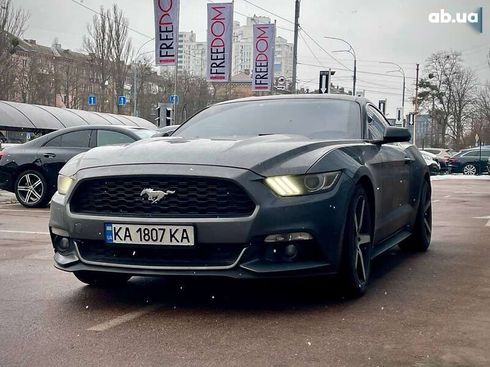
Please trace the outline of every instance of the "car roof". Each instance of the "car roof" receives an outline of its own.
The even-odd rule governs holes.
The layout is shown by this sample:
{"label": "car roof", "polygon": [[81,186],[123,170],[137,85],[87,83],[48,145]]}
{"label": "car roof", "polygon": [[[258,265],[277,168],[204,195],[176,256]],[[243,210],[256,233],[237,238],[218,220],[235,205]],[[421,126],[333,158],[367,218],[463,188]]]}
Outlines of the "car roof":
{"label": "car roof", "polygon": [[235,99],[222,102],[215,104],[220,105],[236,103],[243,102],[258,102],[266,100],[287,100],[308,99],[312,99],[338,100],[353,101],[362,104],[370,103],[370,101],[363,97],[359,97],[347,95],[335,94],[291,94],[287,95],[274,95],[270,96],[250,97]]}
{"label": "car roof", "polygon": [[60,133],[64,133],[72,131],[87,130],[99,129],[112,130],[120,131],[123,130],[149,130],[148,128],[135,126],[117,125],[84,125],[82,126],[70,127],[62,129],[57,130],[54,132]]}
{"label": "car roof", "polygon": [[129,132],[133,132],[137,130],[151,130],[144,127],[133,126],[117,125],[84,125],[82,126],[70,127],[57,130],[37,138],[26,143],[21,145],[30,146],[34,146],[41,145],[52,139],[64,134],[71,132],[90,130],[104,130],[117,131],[121,132],[124,131]]}

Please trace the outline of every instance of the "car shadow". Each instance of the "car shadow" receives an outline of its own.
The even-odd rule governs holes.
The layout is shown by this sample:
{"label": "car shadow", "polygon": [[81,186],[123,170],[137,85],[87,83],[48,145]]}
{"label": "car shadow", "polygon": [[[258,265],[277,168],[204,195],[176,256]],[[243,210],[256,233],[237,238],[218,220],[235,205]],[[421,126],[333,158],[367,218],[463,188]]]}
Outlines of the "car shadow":
{"label": "car shadow", "polygon": [[[271,311],[312,310],[317,308],[332,307],[348,304],[356,301],[345,293],[336,277],[264,280],[241,280],[205,277],[199,278],[133,277],[125,286],[113,288],[105,288],[90,286],[82,286],[73,292],[67,303],[74,305],[85,304],[89,300],[97,303],[97,309],[109,309],[117,305],[127,307],[141,307],[147,305],[160,305],[164,307],[184,309],[199,309],[244,311],[251,310]],[[418,255],[395,250],[391,250],[375,259],[372,264],[372,275],[370,289],[376,288],[376,284],[397,270],[402,263],[409,261]],[[370,293],[368,289],[368,298]]]}

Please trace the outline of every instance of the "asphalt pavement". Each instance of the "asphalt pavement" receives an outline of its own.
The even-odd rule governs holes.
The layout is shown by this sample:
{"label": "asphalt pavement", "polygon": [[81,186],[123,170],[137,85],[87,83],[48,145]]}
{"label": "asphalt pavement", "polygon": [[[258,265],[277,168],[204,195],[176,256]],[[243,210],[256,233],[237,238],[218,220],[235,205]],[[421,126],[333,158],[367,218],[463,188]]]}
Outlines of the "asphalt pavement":
{"label": "asphalt pavement", "polygon": [[18,205],[10,194],[0,192],[0,366],[341,366],[410,366],[423,367],[490,366],[490,179],[437,179],[433,181],[433,208],[434,224],[432,245],[426,254],[407,254],[395,249],[374,261],[371,287],[363,299],[347,300],[332,280],[260,282],[226,281],[215,279],[186,280],[157,278],[133,278],[125,287],[109,290],[85,286],[69,274],[54,269],[47,226],[49,214],[47,209],[28,210]]}

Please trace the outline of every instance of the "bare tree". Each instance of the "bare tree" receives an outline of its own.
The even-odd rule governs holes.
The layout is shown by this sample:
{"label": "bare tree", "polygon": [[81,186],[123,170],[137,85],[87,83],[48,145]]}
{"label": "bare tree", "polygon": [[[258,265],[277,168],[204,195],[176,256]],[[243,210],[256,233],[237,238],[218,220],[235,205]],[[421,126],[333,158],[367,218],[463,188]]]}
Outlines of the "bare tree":
{"label": "bare tree", "polygon": [[477,91],[477,80],[472,70],[467,68],[461,67],[454,75],[451,81],[453,94],[451,110],[451,117],[448,124],[446,133],[453,142],[456,147],[460,148],[465,146],[465,136],[471,129],[471,122],[474,116]]}
{"label": "bare tree", "polygon": [[19,42],[18,38],[22,36],[26,28],[27,22],[29,18],[29,13],[21,9],[14,8],[11,0],[0,0],[0,99],[8,99],[13,93],[12,89],[14,88],[16,75],[15,68],[15,60],[12,56],[15,52],[15,48]]}
{"label": "bare tree", "polygon": [[213,98],[212,94],[211,94],[206,80],[203,78],[191,75],[186,72],[184,72],[179,75],[178,80],[180,100],[177,110],[176,122],[180,124],[196,113],[210,104]]}
{"label": "bare tree", "polygon": [[476,104],[476,112],[474,122],[473,130],[473,134],[472,139],[477,133],[484,144],[490,144],[490,83],[486,83],[488,84],[480,90],[477,97]]}
{"label": "bare tree", "polygon": [[465,135],[471,127],[471,122],[477,88],[476,78],[473,72],[463,65],[460,53],[452,51],[439,51],[428,58],[426,66],[427,74],[420,82],[419,102],[422,108],[429,110],[431,115],[430,144],[436,146],[446,146],[449,142],[456,148],[463,147]]}
{"label": "bare tree", "polygon": [[[130,66],[129,65],[132,54],[132,45],[131,40],[128,35],[128,30],[129,22],[127,18],[123,16],[122,12],[115,3],[112,8],[112,14],[107,13],[109,17],[108,27],[110,43],[110,55],[112,78],[116,96],[120,95],[124,95],[124,88],[127,79]],[[117,107],[118,114],[121,112],[119,104]]]}
{"label": "bare tree", "polygon": [[87,25],[87,31],[88,35],[83,38],[83,49],[92,57],[94,66],[93,73],[94,82],[98,85],[100,92],[99,99],[99,110],[103,112],[108,112],[106,100],[108,100],[108,87],[110,82],[111,68],[111,46],[110,27],[109,25],[111,14],[102,7],[101,6],[99,14],[94,15],[92,23]]}
{"label": "bare tree", "polygon": [[[93,57],[94,65],[94,77],[100,87],[100,110],[104,112],[114,112],[116,104],[116,96],[124,94],[124,88],[128,75],[129,67],[129,63],[132,53],[132,45],[128,33],[129,22],[115,3],[112,8],[107,10],[101,7],[100,12],[93,17],[92,23],[87,26],[88,35],[84,37],[84,50]],[[121,112],[118,105],[117,111]]]}

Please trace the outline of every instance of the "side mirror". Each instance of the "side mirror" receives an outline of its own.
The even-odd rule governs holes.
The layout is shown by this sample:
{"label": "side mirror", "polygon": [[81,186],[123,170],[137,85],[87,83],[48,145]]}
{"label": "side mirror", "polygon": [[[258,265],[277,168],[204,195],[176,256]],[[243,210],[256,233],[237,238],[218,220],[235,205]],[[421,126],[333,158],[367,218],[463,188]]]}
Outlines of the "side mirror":
{"label": "side mirror", "polygon": [[411,137],[411,135],[408,129],[406,128],[396,127],[388,126],[390,127],[386,127],[384,134],[383,139],[380,143],[382,144],[400,142],[405,142],[410,141]]}

